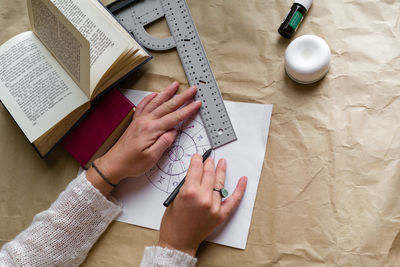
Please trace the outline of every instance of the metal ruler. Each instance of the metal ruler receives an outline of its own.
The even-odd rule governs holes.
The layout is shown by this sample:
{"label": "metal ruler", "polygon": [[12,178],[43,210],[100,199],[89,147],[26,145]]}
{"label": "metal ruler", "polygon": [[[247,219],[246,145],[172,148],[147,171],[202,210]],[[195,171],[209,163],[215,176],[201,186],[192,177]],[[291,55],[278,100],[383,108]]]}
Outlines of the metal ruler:
{"label": "metal ruler", "polygon": [[[216,148],[228,143],[236,140],[237,138],[223,101],[222,97],[205,52],[196,29],[191,15],[189,9],[185,0],[119,0],[107,6],[117,19],[135,38],[140,44],[149,49],[158,51],[171,49],[176,47],[188,80],[190,85],[196,85],[198,89],[195,99],[202,101],[202,106],[200,112],[206,131],[213,148]],[[144,27],[149,24],[165,16],[172,36],[165,38],[155,38],[148,34]]]}

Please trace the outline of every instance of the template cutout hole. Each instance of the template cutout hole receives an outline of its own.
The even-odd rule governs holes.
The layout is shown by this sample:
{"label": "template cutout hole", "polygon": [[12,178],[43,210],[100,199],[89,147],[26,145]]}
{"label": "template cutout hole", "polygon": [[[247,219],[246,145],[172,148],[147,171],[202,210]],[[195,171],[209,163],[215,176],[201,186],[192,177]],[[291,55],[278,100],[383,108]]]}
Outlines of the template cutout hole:
{"label": "template cutout hole", "polygon": [[166,38],[170,36],[172,36],[171,35],[168,24],[164,16],[151,23],[144,26],[145,29],[150,36],[157,38]]}

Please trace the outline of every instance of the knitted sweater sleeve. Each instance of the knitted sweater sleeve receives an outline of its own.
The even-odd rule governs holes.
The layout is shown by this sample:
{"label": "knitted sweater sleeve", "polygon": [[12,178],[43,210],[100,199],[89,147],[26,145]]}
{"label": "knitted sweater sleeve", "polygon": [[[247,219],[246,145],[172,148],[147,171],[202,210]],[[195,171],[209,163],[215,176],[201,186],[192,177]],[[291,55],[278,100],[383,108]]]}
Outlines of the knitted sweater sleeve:
{"label": "knitted sweater sleeve", "polygon": [[177,250],[173,250],[156,246],[146,247],[143,258],[140,267],[192,267],[196,265],[197,259],[188,254]]}
{"label": "knitted sweater sleeve", "polygon": [[27,229],[22,232],[13,240],[5,244],[0,252],[0,266],[77,266],[82,263],[91,247],[111,222],[120,212],[122,208],[108,200],[87,180],[84,172],[71,182],[66,189],[51,206],[48,210],[41,212],[34,216],[32,224]]}
{"label": "knitted sweater sleeve", "polygon": [[[0,266],[77,266],[83,262],[90,249],[103,232],[121,211],[121,207],[106,199],[86,178],[85,171],[69,184],[65,191],[61,193],[57,200],[53,203],[49,209],[34,216],[32,224],[14,239],[3,246],[0,251]],[[187,259],[196,260],[189,255],[178,251],[170,251],[157,247],[152,247],[145,250],[144,260],[141,266],[192,266]],[[186,265],[168,265],[176,262],[189,263]],[[155,259],[147,258],[155,255]]]}

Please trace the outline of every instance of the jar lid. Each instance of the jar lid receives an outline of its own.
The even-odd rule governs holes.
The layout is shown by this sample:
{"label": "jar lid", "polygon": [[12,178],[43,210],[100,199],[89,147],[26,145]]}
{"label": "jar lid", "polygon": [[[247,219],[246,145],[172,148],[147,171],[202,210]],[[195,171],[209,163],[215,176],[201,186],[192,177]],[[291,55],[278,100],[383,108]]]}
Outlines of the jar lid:
{"label": "jar lid", "polygon": [[307,11],[309,10],[310,6],[311,6],[313,1],[311,0],[295,0],[294,3],[297,3],[305,7]]}
{"label": "jar lid", "polygon": [[309,84],[317,81],[323,78],[329,70],[331,55],[330,50],[326,42],[320,37],[313,35],[304,35],[297,38],[290,43],[285,53],[285,68],[289,77],[295,81],[304,84]]}

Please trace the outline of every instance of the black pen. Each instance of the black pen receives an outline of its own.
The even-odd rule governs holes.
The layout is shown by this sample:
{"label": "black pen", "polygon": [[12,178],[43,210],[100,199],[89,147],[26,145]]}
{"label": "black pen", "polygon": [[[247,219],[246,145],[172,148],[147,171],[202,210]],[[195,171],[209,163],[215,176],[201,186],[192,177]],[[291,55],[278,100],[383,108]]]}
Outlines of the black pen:
{"label": "black pen", "polygon": [[[176,187],[166,200],[164,201],[163,205],[166,207],[168,207],[176,197],[179,192],[180,189],[183,185],[185,181],[186,175],[182,180]],[[211,148],[204,152],[204,153],[202,156],[202,160],[203,162],[211,155],[212,149],[213,148]]]}

